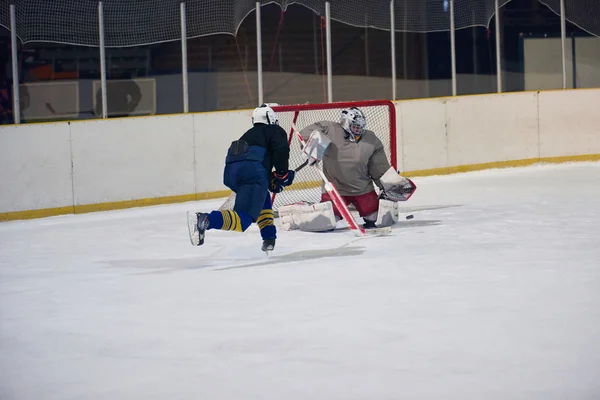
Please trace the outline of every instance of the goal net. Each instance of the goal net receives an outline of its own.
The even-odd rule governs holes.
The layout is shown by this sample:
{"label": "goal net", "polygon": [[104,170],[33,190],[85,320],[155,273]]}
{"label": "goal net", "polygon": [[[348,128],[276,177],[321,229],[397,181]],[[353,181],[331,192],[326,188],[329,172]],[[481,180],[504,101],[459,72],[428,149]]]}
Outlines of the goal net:
{"label": "goal net", "polygon": [[[288,139],[290,146],[289,168],[294,169],[303,163],[301,142],[294,130],[293,126],[300,130],[316,122],[323,121],[330,121],[339,122],[342,110],[351,107],[359,107],[365,115],[367,122],[366,129],[373,131],[382,142],[391,165],[396,169],[396,128],[395,107],[391,101],[379,100],[344,102],[318,104],[282,105],[271,106],[277,115],[281,127],[288,132]],[[316,166],[306,166],[297,173],[293,184],[282,192],[273,196],[273,210],[277,211],[280,206],[301,201],[315,203],[320,201],[322,192],[321,187],[322,180],[317,168],[321,169],[321,162]],[[236,194],[232,194],[220,209],[233,209]]]}

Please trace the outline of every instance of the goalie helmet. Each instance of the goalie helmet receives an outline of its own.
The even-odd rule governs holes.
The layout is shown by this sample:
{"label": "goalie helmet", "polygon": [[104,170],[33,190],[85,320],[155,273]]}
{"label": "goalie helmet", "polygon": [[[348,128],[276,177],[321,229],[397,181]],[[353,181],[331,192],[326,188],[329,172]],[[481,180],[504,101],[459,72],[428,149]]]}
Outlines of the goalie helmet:
{"label": "goalie helmet", "polygon": [[366,125],[366,119],[362,111],[355,107],[351,107],[342,111],[340,123],[342,127],[348,134],[348,139],[352,141],[358,141],[364,132]]}
{"label": "goalie helmet", "polygon": [[252,114],[252,124],[258,124],[256,123],[271,125],[278,125],[278,120],[276,115],[274,111],[270,106],[266,104],[262,104],[262,105],[254,110]]}

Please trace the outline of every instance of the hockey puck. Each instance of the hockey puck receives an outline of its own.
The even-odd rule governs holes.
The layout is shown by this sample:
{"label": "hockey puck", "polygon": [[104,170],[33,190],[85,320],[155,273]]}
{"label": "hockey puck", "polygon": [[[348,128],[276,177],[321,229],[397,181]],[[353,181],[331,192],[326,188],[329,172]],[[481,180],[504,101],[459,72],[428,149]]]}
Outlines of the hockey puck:
{"label": "hockey puck", "polygon": [[406,218],[407,220],[415,218],[414,217],[414,215],[410,214],[412,215],[407,215]]}

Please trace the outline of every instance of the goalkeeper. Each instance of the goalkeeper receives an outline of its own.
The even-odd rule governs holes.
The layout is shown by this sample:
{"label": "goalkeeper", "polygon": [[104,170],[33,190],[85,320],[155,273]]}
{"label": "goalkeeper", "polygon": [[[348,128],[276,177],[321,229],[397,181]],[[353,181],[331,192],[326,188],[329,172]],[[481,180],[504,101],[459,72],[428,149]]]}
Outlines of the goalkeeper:
{"label": "goalkeeper", "polygon": [[[324,174],[337,188],[345,202],[354,206],[364,221],[365,229],[393,225],[398,219],[397,201],[406,201],[417,189],[412,181],[399,175],[389,163],[382,143],[374,132],[366,129],[367,122],[364,113],[355,107],[342,110],[340,122],[324,121],[315,123],[299,131],[306,143],[303,152],[309,160],[309,164],[315,164],[321,160]],[[329,195],[322,186],[321,204],[293,204],[280,207],[279,212],[282,227],[287,230],[296,229],[307,231],[325,231],[334,229],[337,221],[341,218],[340,213],[332,203]],[[380,189],[380,195],[376,193],[375,186]]]}
{"label": "goalkeeper", "polygon": [[243,232],[254,222],[258,223],[263,241],[262,251],[270,251],[274,249],[276,237],[276,229],[273,219],[273,212],[269,190],[275,193],[281,192],[283,188],[292,184],[295,174],[294,170],[289,170],[289,146],[286,133],[278,124],[276,115],[272,108],[264,104],[254,110],[252,117],[253,127],[243,134],[240,139],[233,142],[228,150],[224,174],[224,184],[236,194],[233,210],[215,210],[209,213],[188,212],[188,227],[192,244],[198,246],[204,244],[205,230],[214,229]]}

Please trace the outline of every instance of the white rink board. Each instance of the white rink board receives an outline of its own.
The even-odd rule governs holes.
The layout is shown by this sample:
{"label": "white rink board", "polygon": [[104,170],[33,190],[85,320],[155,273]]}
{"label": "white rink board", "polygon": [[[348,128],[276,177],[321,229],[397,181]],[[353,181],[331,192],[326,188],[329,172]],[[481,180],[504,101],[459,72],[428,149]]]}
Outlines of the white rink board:
{"label": "white rink board", "polygon": [[[227,189],[222,182],[224,160],[229,144],[251,126],[250,109],[224,112],[85,121],[72,123],[28,124],[0,127],[0,214],[8,213],[176,196],[189,196],[195,193],[213,193]],[[600,154],[600,89],[499,94],[395,102],[397,121],[397,145],[399,168],[405,172],[440,169],[506,161],[529,160],[541,158]]]}
{"label": "white rink board", "polygon": [[70,129],[68,123],[54,123],[50,124],[38,124],[27,126],[0,126],[0,212],[11,212],[49,208],[69,207],[73,205],[70,144]]}
{"label": "white rink board", "polygon": [[193,193],[193,154],[192,115],[143,118],[127,118],[111,120],[102,120],[72,124],[75,205],[80,205],[179,195]]}
{"label": "white rink board", "polygon": [[446,116],[446,99],[430,99],[426,100],[409,101],[396,103],[397,115],[400,122],[401,130],[397,133],[402,139],[402,147],[398,148],[398,158],[403,160],[403,171],[409,171],[447,167],[447,159]]}
{"label": "white rink board", "polygon": [[556,92],[552,91],[539,93],[540,147],[540,157],[570,156],[586,154],[600,154],[600,90],[583,89],[575,91]]}
{"label": "white rink board", "polygon": [[236,140],[247,130],[251,127],[251,113],[247,110],[239,111],[193,114],[195,149],[195,192],[209,192],[227,190],[223,183],[223,171],[227,151],[232,141]]}
{"label": "white rink board", "polygon": [[503,94],[490,96],[484,95],[448,99],[446,103],[448,149],[448,166],[455,166],[534,158],[538,157],[537,93],[533,92]]}

